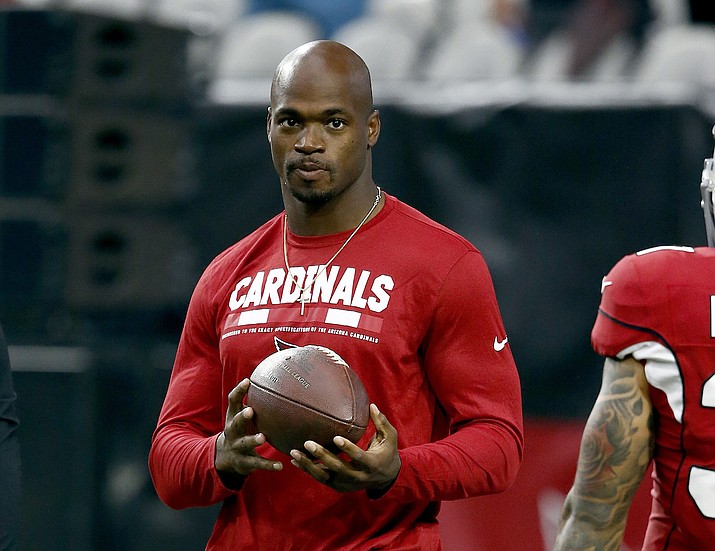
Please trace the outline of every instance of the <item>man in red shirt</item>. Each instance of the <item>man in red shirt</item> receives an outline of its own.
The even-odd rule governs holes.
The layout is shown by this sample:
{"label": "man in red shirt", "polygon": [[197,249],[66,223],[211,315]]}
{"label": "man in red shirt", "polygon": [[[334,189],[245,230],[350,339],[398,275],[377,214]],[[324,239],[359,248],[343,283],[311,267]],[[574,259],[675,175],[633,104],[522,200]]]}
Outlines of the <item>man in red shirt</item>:
{"label": "man in red shirt", "polygon": [[[521,461],[523,444],[520,384],[489,273],[482,255],[467,240],[381,190],[372,179],[371,154],[380,134],[381,118],[373,106],[369,70],[355,52],[334,41],[315,41],[295,49],[281,62],[273,78],[266,130],[286,209],[218,256],[203,273],[191,299],[167,394],[152,441],[149,463],[157,494],[174,509],[224,503],[206,549],[213,550],[342,550],[393,549],[423,551],[440,550],[438,515],[440,501],[501,492],[512,484]],[[276,350],[275,338],[296,346],[312,344],[328,348],[344,359],[363,381],[371,403],[371,425],[357,445],[336,437],[337,455],[311,441],[284,456],[249,428],[254,411],[243,403],[254,367]]]}
{"label": "man in red shirt", "polygon": [[602,300],[591,336],[595,351],[606,357],[601,390],[584,430],[575,482],[564,504],[555,550],[619,549],[631,500],[652,461],[652,507],[643,547],[645,551],[697,551],[714,548],[715,542],[715,228],[713,216],[714,159],[706,159],[701,186],[709,247],[655,247],[621,259],[602,281]]}

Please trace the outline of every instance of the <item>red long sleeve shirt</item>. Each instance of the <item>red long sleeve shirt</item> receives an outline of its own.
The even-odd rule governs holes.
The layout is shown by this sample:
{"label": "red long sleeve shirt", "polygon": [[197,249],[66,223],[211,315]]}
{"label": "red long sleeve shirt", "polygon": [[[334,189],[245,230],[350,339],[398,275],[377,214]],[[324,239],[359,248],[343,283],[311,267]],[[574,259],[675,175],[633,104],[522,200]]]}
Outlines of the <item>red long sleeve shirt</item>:
{"label": "red long sleeve shirt", "polygon": [[[149,462],[157,493],[170,507],[181,508],[224,502],[207,550],[367,549],[439,549],[438,502],[504,491],[512,483],[520,464],[523,444],[520,384],[488,270],[481,254],[466,240],[387,194],[384,208],[360,230],[326,270],[319,270],[351,234],[303,237],[287,233],[291,273],[301,286],[318,274],[303,316],[296,300],[298,291],[285,269],[282,245],[283,218],[280,214],[217,257],[204,272],[192,296],[169,387],[153,439]],[[238,491],[224,487],[214,467],[215,443],[224,426],[229,391],[275,349],[274,336],[295,345],[318,344],[335,350],[361,378],[371,399],[397,429],[402,468],[391,489],[379,499],[370,500],[364,492],[338,494],[289,464],[289,458],[266,444],[258,448],[259,454],[285,463],[282,472],[257,471],[248,476]],[[375,431],[372,424],[358,445],[364,448]]]}

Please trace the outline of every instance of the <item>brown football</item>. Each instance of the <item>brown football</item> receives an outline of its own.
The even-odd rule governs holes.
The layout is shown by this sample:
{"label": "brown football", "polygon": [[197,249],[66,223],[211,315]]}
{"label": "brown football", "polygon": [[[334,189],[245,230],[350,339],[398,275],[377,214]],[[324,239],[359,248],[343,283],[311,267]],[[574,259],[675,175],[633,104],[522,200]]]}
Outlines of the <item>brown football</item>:
{"label": "brown football", "polygon": [[332,441],[334,436],[341,436],[355,443],[362,437],[366,430],[369,419],[369,400],[365,389],[359,377],[338,354],[327,348],[314,345],[292,347],[277,351],[266,358],[257,366],[250,377],[250,384],[246,398],[246,404],[254,409],[254,424],[272,446],[287,455],[293,449],[303,450],[304,441],[312,440],[332,451],[338,451]]}

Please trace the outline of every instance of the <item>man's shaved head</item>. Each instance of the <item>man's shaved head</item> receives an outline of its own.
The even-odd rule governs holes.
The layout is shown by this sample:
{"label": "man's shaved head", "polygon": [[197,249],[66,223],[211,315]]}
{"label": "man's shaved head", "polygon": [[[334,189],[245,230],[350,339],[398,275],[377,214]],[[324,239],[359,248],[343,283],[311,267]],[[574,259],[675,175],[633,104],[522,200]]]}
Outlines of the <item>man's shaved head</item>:
{"label": "man's shaved head", "polygon": [[307,43],[290,52],[281,62],[276,70],[271,87],[271,101],[267,118],[267,133],[275,168],[283,183],[282,190],[287,210],[307,207],[317,209],[332,202],[331,209],[338,205],[345,209],[343,215],[331,220],[331,232],[357,226],[362,211],[375,199],[376,187],[372,179],[371,149],[376,144],[380,130],[379,112],[374,108],[369,70],[363,60],[351,49],[335,41],[321,40]]}
{"label": "man's shaved head", "polygon": [[275,104],[276,99],[300,77],[304,78],[308,75],[320,76],[343,82],[350,93],[354,102],[366,116],[373,110],[373,101],[370,72],[364,61],[353,50],[338,42],[327,40],[317,40],[300,46],[289,53],[280,63],[275,72],[271,87],[271,103]]}

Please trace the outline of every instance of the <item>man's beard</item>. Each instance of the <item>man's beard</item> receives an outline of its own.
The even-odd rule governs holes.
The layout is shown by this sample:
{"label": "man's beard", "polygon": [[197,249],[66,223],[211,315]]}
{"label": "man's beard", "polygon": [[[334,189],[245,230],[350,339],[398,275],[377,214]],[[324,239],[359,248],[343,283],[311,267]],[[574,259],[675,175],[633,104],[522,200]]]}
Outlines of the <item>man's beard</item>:
{"label": "man's beard", "polygon": [[293,197],[299,201],[307,205],[319,207],[327,203],[336,196],[333,188],[325,189],[317,189],[311,186],[307,187],[297,187],[291,186],[287,180],[285,184]]}

